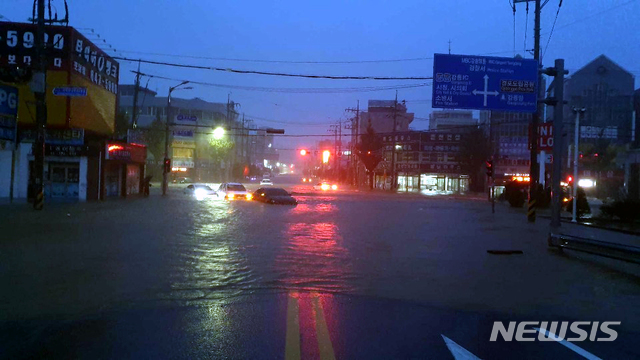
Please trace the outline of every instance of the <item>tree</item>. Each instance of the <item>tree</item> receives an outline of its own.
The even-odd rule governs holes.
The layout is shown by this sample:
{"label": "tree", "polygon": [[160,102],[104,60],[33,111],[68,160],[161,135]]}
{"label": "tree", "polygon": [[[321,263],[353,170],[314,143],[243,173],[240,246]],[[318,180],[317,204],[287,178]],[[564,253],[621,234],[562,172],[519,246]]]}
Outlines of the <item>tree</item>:
{"label": "tree", "polygon": [[126,138],[128,130],[130,127],[129,121],[127,117],[125,112],[121,111],[120,111],[116,114],[115,121],[115,125],[114,138],[119,139],[121,139]]}
{"label": "tree", "polygon": [[369,179],[370,189],[373,189],[374,185],[373,180],[374,170],[382,159],[382,153],[383,144],[379,137],[375,132],[370,123],[365,132],[361,137],[356,149],[356,154],[363,163],[369,174]]}
{"label": "tree", "polygon": [[470,175],[470,188],[475,191],[483,191],[484,184],[483,180],[483,169],[485,165],[485,161],[489,159],[491,155],[491,151],[488,137],[481,128],[474,128],[464,134],[461,143],[458,163],[460,164],[462,172]]}
{"label": "tree", "polygon": [[165,140],[165,133],[166,129],[165,124],[159,117],[157,117],[151,124],[148,130],[147,129],[146,139],[148,151],[152,153],[156,161],[158,161],[164,158]]}
{"label": "tree", "polygon": [[212,162],[214,168],[218,173],[221,169],[220,165],[223,160],[227,160],[231,152],[235,146],[233,142],[222,139],[215,139],[211,137],[209,140],[209,145],[206,150]]}

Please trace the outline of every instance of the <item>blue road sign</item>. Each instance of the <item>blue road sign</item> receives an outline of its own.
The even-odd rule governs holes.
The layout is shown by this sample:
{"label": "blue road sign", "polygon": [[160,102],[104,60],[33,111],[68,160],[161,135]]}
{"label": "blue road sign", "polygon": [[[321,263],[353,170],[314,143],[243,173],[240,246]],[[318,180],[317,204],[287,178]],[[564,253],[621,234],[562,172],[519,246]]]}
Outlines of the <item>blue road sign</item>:
{"label": "blue road sign", "polygon": [[87,88],[85,87],[78,87],[68,86],[66,87],[55,87],[53,90],[53,94],[56,96],[82,97],[88,96],[87,95]]}
{"label": "blue road sign", "polygon": [[536,112],[537,108],[538,64],[537,60],[512,58],[459,55],[435,54],[434,62],[432,108],[448,108],[509,111],[514,112]]}
{"label": "blue road sign", "polygon": [[4,115],[16,117],[17,116],[18,102],[18,89],[12,86],[0,85],[0,115]]}

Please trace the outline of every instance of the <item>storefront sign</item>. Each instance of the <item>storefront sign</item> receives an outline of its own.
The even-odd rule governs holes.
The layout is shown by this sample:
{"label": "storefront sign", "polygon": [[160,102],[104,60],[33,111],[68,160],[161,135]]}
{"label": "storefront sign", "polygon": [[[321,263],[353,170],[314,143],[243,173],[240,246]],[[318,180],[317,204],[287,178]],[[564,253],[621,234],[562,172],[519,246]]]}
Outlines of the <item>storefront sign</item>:
{"label": "storefront sign", "polygon": [[105,160],[120,160],[128,162],[146,163],[146,155],[147,151],[146,147],[142,145],[111,142],[113,143],[107,143],[105,147]]}
{"label": "storefront sign", "polygon": [[84,145],[45,145],[45,155],[48,156],[73,157],[87,156],[88,152],[88,146]]}
{"label": "storefront sign", "polygon": [[18,88],[12,86],[0,85],[0,115],[4,115],[11,116],[15,117],[17,115],[18,99]]}
{"label": "storefront sign", "polygon": [[177,148],[196,148],[196,145],[194,141],[192,140],[174,140],[172,143],[172,147]]}
{"label": "storefront sign", "polygon": [[185,130],[180,129],[176,130],[173,130],[173,136],[176,137],[181,137],[192,138],[194,137],[194,133],[193,130]]}
{"label": "storefront sign", "polygon": [[180,168],[194,168],[194,161],[189,160],[173,159],[172,162],[172,166]]}
{"label": "storefront sign", "polygon": [[430,163],[420,163],[420,171],[426,173],[461,173],[461,166],[456,164],[452,164]]}
{"label": "storefront sign", "polygon": [[[84,145],[84,129],[46,129],[45,139],[45,143],[53,145]],[[36,135],[35,129],[24,129],[20,131],[20,140],[26,142],[31,142],[35,141]]]}
{"label": "storefront sign", "polygon": [[79,97],[83,97],[87,96],[87,88],[85,87],[77,87],[67,86],[65,87],[55,87],[52,91],[53,95],[58,96]]}
{"label": "storefront sign", "polygon": [[[35,61],[35,41],[36,25],[28,23],[0,22],[0,60],[0,67],[9,66],[31,66],[33,61]],[[47,49],[47,57],[48,61],[47,66],[49,70],[61,70],[68,69],[69,60],[67,54],[70,35],[67,27],[59,26],[47,26],[44,39]]]}

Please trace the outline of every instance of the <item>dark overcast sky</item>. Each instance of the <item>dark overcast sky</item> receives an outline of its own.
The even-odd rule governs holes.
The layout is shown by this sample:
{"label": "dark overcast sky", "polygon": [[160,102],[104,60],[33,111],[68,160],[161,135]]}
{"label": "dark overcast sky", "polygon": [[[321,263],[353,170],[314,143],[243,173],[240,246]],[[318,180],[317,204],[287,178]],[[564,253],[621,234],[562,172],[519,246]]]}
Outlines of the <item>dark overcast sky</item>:
{"label": "dark overcast sky", "polygon": [[[493,54],[497,56],[514,56],[513,16],[508,0],[385,1],[381,0],[354,1],[336,0],[312,1],[212,1],[114,0],[106,1],[68,0],[71,24],[89,36],[91,28],[124,56],[172,62],[242,69],[311,74],[397,76],[431,76],[433,60],[371,63],[335,64],[308,64],[247,62],[150,55],[154,53],[190,56],[297,61],[346,61],[429,58],[436,52],[447,53],[450,39],[453,54]],[[576,70],[600,54],[605,54],[638,77],[640,73],[640,1],[616,0],[565,0],[559,13],[556,27],[543,60],[544,66],[551,66],[554,58],[565,58],[568,69]],[[343,109],[355,106],[358,99],[364,108],[368,99],[393,99],[395,90],[371,92],[328,94],[289,94],[196,86],[175,96],[199,98],[224,103],[230,90],[232,99],[242,104],[240,110],[250,116],[286,122],[315,124],[307,127],[257,120],[257,124],[285,127],[290,134],[325,134],[329,124],[347,116]],[[415,81],[361,81],[297,79],[171,68],[144,64],[142,72],[175,78],[234,85],[279,88],[362,87],[419,83]],[[399,100],[407,99],[409,110],[421,118],[427,118],[431,110],[429,103],[431,86],[399,90]],[[32,0],[2,0],[0,14],[13,21],[25,21],[31,14]],[[516,16],[516,53],[522,54],[525,45],[526,13],[524,4],[518,4]],[[560,0],[550,0],[542,12],[542,44],[544,49]],[[175,81],[152,79],[148,85],[163,96]],[[122,62],[120,83],[133,83],[132,64]],[[529,12],[526,48],[533,47],[533,2]],[[293,139],[287,147],[310,145],[318,139]],[[417,119],[413,124],[416,129],[426,129],[427,121]],[[63,0],[54,0],[54,4],[62,14]]]}

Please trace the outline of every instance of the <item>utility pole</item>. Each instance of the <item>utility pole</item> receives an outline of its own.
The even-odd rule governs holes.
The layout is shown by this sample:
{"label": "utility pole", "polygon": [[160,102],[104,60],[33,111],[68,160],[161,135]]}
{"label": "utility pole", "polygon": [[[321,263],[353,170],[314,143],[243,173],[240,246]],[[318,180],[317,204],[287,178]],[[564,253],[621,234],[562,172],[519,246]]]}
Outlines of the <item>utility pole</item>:
{"label": "utility pole", "polygon": [[573,202],[572,222],[577,222],[577,200],[578,178],[578,171],[579,149],[579,133],[580,115],[587,109],[583,108],[578,108],[574,107],[573,111],[575,114],[574,144],[574,160],[573,168],[574,172],[573,181]]}
{"label": "utility pole", "polygon": [[[544,102],[541,101],[544,96],[544,90],[542,87],[542,74],[539,70],[538,75],[538,96],[537,111],[532,114],[531,129],[530,176],[530,184],[527,211],[527,218],[529,222],[535,222],[536,218],[536,207],[538,184],[538,180],[537,175],[539,171],[537,162],[538,158],[538,125],[542,115]],[[514,14],[515,12],[515,3],[525,2],[526,3],[533,1],[535,2],[534,17],[534,47],[533,51],[534,59],[540,62],[540,44],[541,22],[540,18],[542,9],[541,0],[514,0]],[[541,65],[539,62],[539,68]]]}
{"label": "utility pole", "polygon": [[353,184],[356,186],[359,186],[358,162],[358,158],[356,154],[358,148],[359,134],[359,99],[357,102],[357,106],[355,109],[351,108],[346,109],[346,111],[355,112],[356,115],[353,121],[355,123],[352,132],[352,147],[351,151],[350,158],[352,162],[354,176],[354,180]]}
{"label": "utility pole", "polygon": [[564,59],[555,59],[555,68],[549,68],[543,71],[546,75],[554,76],[554,89],[553,97],[544,100],[545,104],[554,106],[553,127],[553,174],[551,233],[557,231],[560,226],[561,200],[562,159],[563,145],[563,110],[565,102],[564,99],[564,75],[568,73],[564,68]]}
{"label": "utility pole", "polygon": [[131,125],[133,130],[137,128],[137,116],[138,112],[137,107],[138,97],[140,82],[140,60],[138,60],[138,69],[136,73],[136,78],[134,87],[133,102],[132,121]]}
{"label": "utility pole", "polygon": [[338,141],[337,146],[338,144],[338,150],[336,154],[337,167],[338,175],[338,181],[342,180],[341,179],[341,172],[342,144],[342,121],[339,121],[338,134]]}
{"label": "utility pole", "polygon": [[44,205],[44,171],[45,149],[45,137],[47,118],[46,95],[46,74],[47,62],[45,36],[45,0],[37,0],[37,27],[35,39],[37,71],[34,75],[33,83],[38,84],[33,86],[36,103],[36,140],[33,146],[32,152],[34,156],[33,193],[35,196],[33,206],[35,210],[42,210]]}
{"label": "utility pole", "polygon": [[396,173],[395,168],[396,148],[395,137],[396,139],[397,121],[397,107],[398,103],[397,98],[397,89],[396,94],[394,102],[393,121],[392,139],[393,139],[392,153],[391,162],[391,171],[390,169],[391,177],[391,182],[390,191],[394,191],[396,187]]}
{"label": "utility pole", "polygon": [[[179,84],[173,87],[169,88],[167,99],[167,112],[165,126],[165,133],[164,154],[163,171],[162,194],[164,196],[166,195],[168,187],[168,175],[171,170],[170,168],[167,168],[167,163],[170,163],[171,161],[169,157],[169,145],[170,133],[171,111],[171,94],[174,90],[183,85],[187,84],[190,81],[184,81]],[[189,87],[183,89],[189,89]]]}

